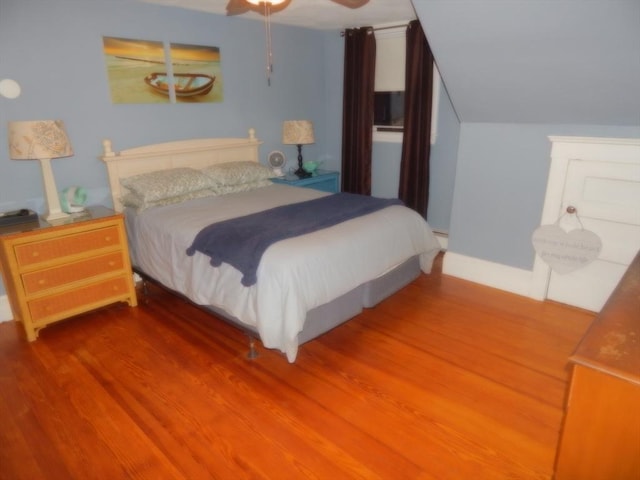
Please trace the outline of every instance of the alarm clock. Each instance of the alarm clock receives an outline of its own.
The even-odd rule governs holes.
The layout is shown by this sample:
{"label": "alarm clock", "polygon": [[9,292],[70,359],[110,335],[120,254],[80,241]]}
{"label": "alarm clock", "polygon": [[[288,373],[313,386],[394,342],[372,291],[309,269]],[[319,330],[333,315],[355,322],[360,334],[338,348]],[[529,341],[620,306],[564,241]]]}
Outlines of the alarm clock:
{"label": "alarm clock", "polygon": [[267,160],[273,171],[275,176],[284,176],[284,168],[286,164],[286,158],[282,151],[273,151],[268,154]]}
{"label": "alarm clock", "polygon": [[82,212],[85,210],[84,206],[87,199],[87,195],[86,190],[82,187],[74,186],[72,187],[65,188],[60,196],[61,209],[66,213],[77,213]]}

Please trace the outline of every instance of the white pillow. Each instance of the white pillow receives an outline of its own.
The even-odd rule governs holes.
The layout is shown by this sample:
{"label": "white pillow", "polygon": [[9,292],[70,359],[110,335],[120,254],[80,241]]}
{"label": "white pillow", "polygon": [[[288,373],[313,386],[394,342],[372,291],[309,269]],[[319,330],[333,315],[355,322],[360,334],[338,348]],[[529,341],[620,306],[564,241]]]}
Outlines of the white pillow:
{"label": "white pillow", "polygon": [[214,188],[220,186],[237,185],[256,182],[274,177],[273,171],[269,168],[257,162],[247,161],[240,162],[235,162],[225,163],[206,167],[201,171],[208,176],[214,184]]}

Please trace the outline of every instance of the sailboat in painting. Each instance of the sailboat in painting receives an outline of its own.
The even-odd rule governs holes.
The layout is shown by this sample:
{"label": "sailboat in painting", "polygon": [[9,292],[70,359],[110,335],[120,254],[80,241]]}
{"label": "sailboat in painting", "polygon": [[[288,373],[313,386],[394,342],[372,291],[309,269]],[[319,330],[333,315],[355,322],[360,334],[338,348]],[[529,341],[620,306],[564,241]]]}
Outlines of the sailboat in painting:
{"label": "sailboat in painting", "polygon": [[[216,77],[204,74],[196,73],[173,73],[176,97],[186,97],[198,95],[205,95],[210,92],[214,84]],[[163,72],[155,72],[148,75],[144,78],[145,83],[155,91],[165,95],[169,95],[169,76]]]}

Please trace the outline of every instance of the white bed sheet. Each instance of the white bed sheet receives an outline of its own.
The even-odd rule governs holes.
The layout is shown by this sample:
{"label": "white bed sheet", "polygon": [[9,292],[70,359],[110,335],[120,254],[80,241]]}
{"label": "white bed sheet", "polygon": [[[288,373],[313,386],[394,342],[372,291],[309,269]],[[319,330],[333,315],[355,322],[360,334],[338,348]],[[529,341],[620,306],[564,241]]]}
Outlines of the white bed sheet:
{"label": "white bed sheet", "polygon": [[303,201],[322,196],[326,193],[310,189],[276,184],[251,191],[191,200],[180,204],[151,208],[137,214],[126,212],[132,259],[134,265],[166,286],[183,294],[196,304],[217,306],[244,323],[256,328],[265,347],[278,349],[286,354],[288,360],[294,363],[298,348],[297,334],[302,330],[307,311],[331,301],[358,286],[383,274],[415,255],[420,255],[421,270],[429,274],[434,257],[440,249],[438,241],[423,218],[412,210],[402,206],[394,206],[309,234],[275,243],[264,254],[257,272],[257,283],[249,287],[242,286],[240,272],[227,264],[211,267],[209,257],[199,252],[190,257],[185,252],[201,229],[212,223],[286,204]]}

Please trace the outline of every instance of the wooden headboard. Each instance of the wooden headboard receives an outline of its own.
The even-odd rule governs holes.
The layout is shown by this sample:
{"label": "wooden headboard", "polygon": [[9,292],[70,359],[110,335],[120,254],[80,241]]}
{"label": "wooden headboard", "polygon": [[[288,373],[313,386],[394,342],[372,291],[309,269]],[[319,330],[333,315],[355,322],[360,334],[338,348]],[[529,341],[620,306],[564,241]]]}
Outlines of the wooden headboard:
{"label": "wooden headboard", "polygon": [[148,172],[181,167],[189,167],[199,169],[216,164],[241,161],[259,161],[259,147],[262,142],[255,138],[255,129],[249,129],[247,138],[207,138],[176,141],[142,146],[115,152],[112,148],[112,142],[108,139],[103,141],[104,154],[98,158],[106,163],[114,209],[119,212],[123,209],[121,201],[122,191],[120,180],[127,177]]}

